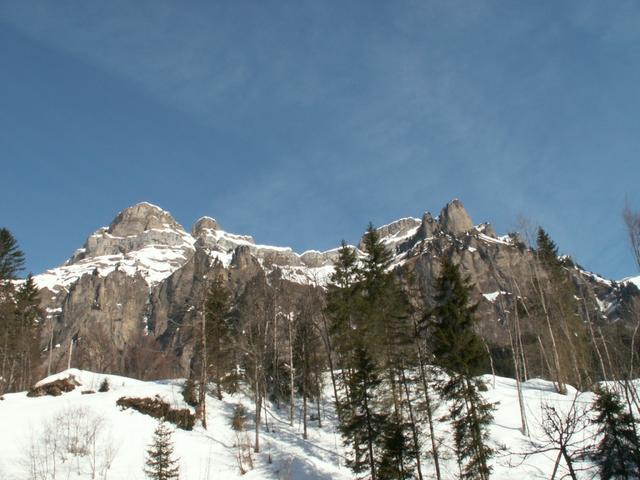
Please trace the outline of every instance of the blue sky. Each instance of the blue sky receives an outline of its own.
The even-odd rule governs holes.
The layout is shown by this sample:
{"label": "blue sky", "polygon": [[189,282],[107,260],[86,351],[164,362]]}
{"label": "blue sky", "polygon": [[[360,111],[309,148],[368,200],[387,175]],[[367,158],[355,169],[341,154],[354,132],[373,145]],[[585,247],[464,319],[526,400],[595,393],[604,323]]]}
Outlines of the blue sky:
{"label": "blue sky", "polygon": [[384,1],[172,2],[158,0],[134,2],[17,1],[0,3],[0,225],[12,230],[28,258],[28,268],[36,273],[62,263],[98,227],[108,224],[119,210],[143,200],[167,209],[188,229],[201,215],[215,216],[226,230],[253,235],[261,243],[292,246],[296,251],[333,248],[342,238],[355,243],[370,220],[377,224],[440,209],[449,199],[460,197],[476,223],[490,221],[500,234],[517,229],[519,215],[545,227],[561,248],[587,268],[616,279],[635,273],[621,215],[626,200],[640,211],[640,2],[634,1]]}

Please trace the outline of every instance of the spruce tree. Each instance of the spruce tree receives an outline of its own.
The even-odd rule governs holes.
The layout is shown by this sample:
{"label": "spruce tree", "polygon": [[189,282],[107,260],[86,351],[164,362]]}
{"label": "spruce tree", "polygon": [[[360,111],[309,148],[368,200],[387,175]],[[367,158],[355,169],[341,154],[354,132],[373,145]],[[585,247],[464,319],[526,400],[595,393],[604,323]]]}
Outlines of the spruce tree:
{"label": "spruce tree", "polygon": [[231,304],[229,291],[220,277],[216,276],[210,284],[206,294],[205,307],[206,322],[205,326],[208,366],[209,373],[206,377],[212,379],[216,385],[218,399],[222,399],[222,380],[228,369],[230,359],[231,331],[229,319]]}
{"label": "spruce tree", "polygon": [[173,457],[173,452],[174,448],[171,436],[172,432],[166,424],[162,422],[155,428],[152,444],[148,447],[147,452],[146,467],[144,471],[147,477],[152,480],[174,480],[179,478],[179,467],[178,460]]}
{"label": "spruce tree", "polygon": [[[16,289],[14,283],[10,280],[15,280],[24,266],[24,255],[10,231],[4,228],[0,228],[0,394],[17,389],[31,373],[29,365],[21,361],[20,346],[23,342],[23,333],[21,329],[21,315],[16,303]],[[24,368],[28,365],[29,371]]]}
{"label": "spruce tree", "polygon": [[601,439],[594,451],[593,458],[599,469],[600,475],[602,480],[617,479],[635,479],[640,478],[640,442],[634,429],[633,418],[625,409],[618,395],[614,392],[605,388],[599,388],[596,392],[594,407],[597,416],[593,421],[597,426]]}
{"label": "spruce tree", "polygon": [[435,306],[432,313],[432,349],[436,364],[444,370],[448,377],[439,386],[442,397],[449,402],[449,414],[446,418],[452,421],[456,451],[461,469],[461,478],[487,480],[492,470],[488,464],[492,451],[487,444],[488,438],[488,428],[492,419],[493,405],[484,401],[479,392],[485,387],[476,376],[482,373],[488,355],[482,341],[474,331],[476,305],[470,305],[470,296],[471,286],[468,280],[462,277],[457,266],[449,259],[445,257],[441,264],[441,271],[435,283]]}
{"label": "spruce tree", "polygon": [[589,349],[587,330],[585,326],[585,319],[581,318],[585,310],[580,308],[576,299],[583,294],[576,290],[570,276],[558,256],[558,249],[555,243],[543,228],[538,228],[536,255],[547,275],[547,281],[537,275],[536,283],[540,296],[540,305],[546,324],[546,328],[553,351],[553,372],[559,391],[563,391],[565,380],[579,387],[586,387],[594,382],[591,353]]}
{"label": "spruce tree", "polygon": [[412,458],[416,455],[415,450],[407,434],[408,426],[401,423],[396,422],[392,420],[385,423],[385,427],[381,437],[380,445],[381,457],[379,461],[378,474],[378,478],[385,479],[403,480],[413,478],[413,465],[411,464]]}
{"label": "spruce tree", "polygon": [[27,278],[20,286],[15,295],[15,311],[13,333],[15,337],[14,348],[14,355],[17,365],[16,386],[19,391],[28,388],[32,383],[32,374],[38,364],[39,354],[39,342],[42,325],[41,320],[43,313],[40,308],[39,292],[32,275],[30,273]]}
{"label": "spruce tree", "polygon": [[330,319],[330,332],[335,347],[339,356],[340,365],[343,370],[348,369],[351,355],[353,351],[351,339],[355,323],[357,300],[361,278],[356,254],[354,249],[343,241],[338,252],[338,258],[334,266],[334,271],[330,278],[330,282],[327,287],[327,312]]}
{"label": "spruce tree", "polygon": [[381,381],[376,372],[376,367],[365,347],[360,346],[355,349],[353,371],[350,377],[350,395],[348,407],[343,409],[340,420],[340,430],[346,445],[353,448],[353,455],[348,459],[347,464],[355,474],[359,474],[369,470],[371,480],[382,477],[377,477],[377,464],[379,459],[377,447],[381,439],[385,427],[386,415],[376,412],[378,392]]}
{"label": "spruce tree", "polygon": [[0,228],[0,282],[17,278],[17,275],[19,271],[23,270],[25,261],[24,254],[18,247],[17,242],[9,230],[5,228]]}
{"label": "spruce tree", "polygon": [[537,253],[539,259],[545,267],[557,269],[560,265],[560,261],[558,259],[558,247],[545,230],[541,227],[538,227],[536,242],[537,244]]}

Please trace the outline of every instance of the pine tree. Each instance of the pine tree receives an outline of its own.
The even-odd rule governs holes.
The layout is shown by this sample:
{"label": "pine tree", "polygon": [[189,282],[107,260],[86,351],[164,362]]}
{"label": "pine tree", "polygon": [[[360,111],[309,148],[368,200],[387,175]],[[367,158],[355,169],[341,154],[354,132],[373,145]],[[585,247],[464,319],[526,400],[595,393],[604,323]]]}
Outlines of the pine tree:
{"label": "pine tree", "polygon": [[231,304],[229,291],[220,277],[216,276],[209,286],[205,302],[205,315],[206,319],[205,330],[207,350],[208,368],[210,373],[207,377],[212,378],[216,386],[218,399],[222,399],[222,380],[228,368],[230,353],[229,349],[230,345],[231,329],[229,323],[229,317]]}
{"label": "pine tree", "polygon": [[584,310],[579,308],[577,301],[576,290],[562,262],[558,257],[558,248],[548,234],[543,228],[539,228],[537,236],[537,257],[547,274],[548,281],[544,282],[538,275],[536,279],[536,286],[539,292],[541,305],[545,320],[546,328],[553,351],[553,357],[554,375],[559,391],[563,391],[565,379],[577,386],[585,387],[593,383],[591,363],[592,359],[588,346],[588,336],[582,316]]}
{"label": "pine tree", "polygon": [[334,271],[330,278],[330,282],[327,287],[327,312],[330,319],[330,334],[334,341],[334,346],[339,356],[341,367],[344,371],[348,369],[351,355],[353,351],[351,339],[355,325],[356,309],[358,301],[360,279],[360,271],[355,250],[342,241],[337,260],[334,267]]}
{"label": "pine tree", "polygon": [[450,259],[444,258],[441,264],[441,271],[435,282],[435,307],[431,314],[433,320],[432,325],[432,349],[438,365],[450,373],[470,378],[482,373],[487,360],[487,352],[481,339],[474,331],[476,304],[470,304],[470,292],[472,288],[467,279],[463,279],[458,268]]}
{"label": "pine tree", "polygon": [[473,330],[476,320],[474,315],[477,305],[470,305],[470,296],[471,286],[467,279],[463,279],[457,266],[449,259],[445,257],[441,264],[441,271],[435,283],[435,305],[432,315],[432,349],[437,365],[446,372],[448,379],[442,381],[439,387],[442,397],[450,403],[448,419],[452,421],[456,451],[461,469],[462,478],[488,480],[491,470],[488,464],[492,451],[487,445],[488,435],[488,427],[492,419],[493,405],[484,401],[478,392],[485,386],[475,377],[481,373],[487,358],[487,353],[482,341]]}
{"label": "pine tree", "polygon": [[403,480],[413,478],[413,468],[411,461],[415,454],[414,448],[407,434],[408,427],[392,420],[386,422],[380,443],[381,456],[378,469],[378,478],[383,479],[388,479]]}
{"label": "pine tree", "polygon": [[7,229],[1,227],[0,232],[0,394],[14,390],[29,374],[24,373],[23,365],[19,363],[20,357],[19,352],[22,339],[20,312],[16,303],[16,290],[13,282],[24,265],[24,254],[18,247],[16,240]]}
{"label": "pine tree", "polygon": [[378,454],[376,446],[380,441],[386,421],[386,415],[376,412],[378,388],[382,382],[376,373],[376,368],[367,351],[364,347],[357,347],[354,353],[355,362],[350,380],[350,396],[348,408],[343,411],[340,420],[340,429],[346,445],[353,447],[354,455],[346,462],[355,474],[369,470],[371,480],[378,478],[377,473]]}
{"label": "pine tree", "polygon": [[25,260],[24,258],[24,254],[18,247],[17,242],[9,230],[5,228],[0,228],[0,281],[15,279],[17,275],[17,273],[23,269]]}
{"label": "pine tree", "polygon": [[620,399],[616,393],[601,387],[596,392],[594,407],[596,416],[593,422],[598,426],[598,433],[602,438],[596,447],[593,458],[599,469],[602,480],[617,479],[633,479],[640,478],[640,442],[636,434],[633,423],[633,418],[625,409]]}
{"label": "pine tree", "polygon": [[536,241],[537,245],[537,253],[539,259],[545,267],[556,269],[560,267],[560,263],[558,259],[558,247],[545,230],[541,227],[539,227],[537,233],[537,237]]}
{"label": "pine tree", "polygon": [[165,423],[160,423],[154,432],[152,444],[148,447],[147,452],[146,467],[144,471],[147,477],[152,480],[174,480],[179,478],[179,467],[178,460],[173,458],[173,443],[171,438],[172,432]]}
{"label": "pine tree", "polygon": [[14,317],[14,333],[15,337],[14,348],[14,356],[16,360],[16,386],[18,390],[27,389],[32,383],[32,374],[38,363],[39,355],[39,342],[42,325],[41,321],[42,313],[40,307],[39,292],[32,275],[30,273],[26,280],[19,287],[15,295],[15,301],[16,311]]}

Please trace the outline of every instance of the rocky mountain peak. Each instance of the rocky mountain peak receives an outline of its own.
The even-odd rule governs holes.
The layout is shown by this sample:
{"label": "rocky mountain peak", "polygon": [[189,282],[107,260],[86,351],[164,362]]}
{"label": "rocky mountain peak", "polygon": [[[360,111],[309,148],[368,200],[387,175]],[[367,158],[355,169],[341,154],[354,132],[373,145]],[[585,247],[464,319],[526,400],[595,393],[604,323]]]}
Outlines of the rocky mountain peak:
{"label": "rocky mountain peak", "polygon": [[192,228],[192,236],[197,239],[198,238],[205,234],[207,230],[220,230],[220,226],[216,220],[208,216],[204,216],[195,223]]}
{"label": "rocky mountain peak", "polygon": [[169,212],[149,203],[143,202],[130,207],[120,212],[108,227],[102,227],[88,237],[83,247],[77,250],[74,254],[63,266],[49,270],[36,277],[39,286],[53,291],[71,285],[86,274],[95,274],[104,277],[115,271],[120,271],[132,276],[140,274],[149,285],[155,285],[187,262],[195,251],[194,240],[172,216]]}
{"label": "rocky mountain peak", "polygon": [[473,229],[474,225],[469,215],[460,200],[456,199],[448,203],[442,210],[439,217],[439,226],[445,231],[452,234],[462,233]]}
{"label": "rocky mountain peak", "polygon": [[418,233],[420,239],[425,239],[433,236],[439,230],[438,222],[435,220],[430,212],[425,212],[422,219]]}
{"label": "rocky mountain peak", "polygon": [[111,236],[125,237],[139,235],[148,230],[157,229],[161,230],[168,228],[178,230],[185,230],[175,220],[170,213],[155,205],[146,202],[142,202],[127,208],[119,213],[111,223],[107,231]]}

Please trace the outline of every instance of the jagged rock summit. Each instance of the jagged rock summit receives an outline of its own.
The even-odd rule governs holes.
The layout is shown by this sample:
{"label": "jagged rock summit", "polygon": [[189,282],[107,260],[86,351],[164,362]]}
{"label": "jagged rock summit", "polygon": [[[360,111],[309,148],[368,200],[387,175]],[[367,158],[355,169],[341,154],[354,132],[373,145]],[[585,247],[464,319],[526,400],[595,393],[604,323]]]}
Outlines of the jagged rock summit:
{"label": "jagged rock summit", "polygon": [[439,223],[442,229],[450,233],[456,234],[465,232],[471,230],[474,226],[471,219],[460,200],[456,199],[448,203],[442,210],[439,217]]}
{"label": "jagged rock summit", "polygon": [[130,207],[119,213],[108,227],[102,227],[87,239],[83,248],[78,250],[68,261],[68,266],[89,258],[124,255],[152,246],[159,249],[166,248],[184,250],[183,255],[188,257],[188,251],[193,250],[194,240],[172,216],[169,212],[149,203],[143,202]]}

